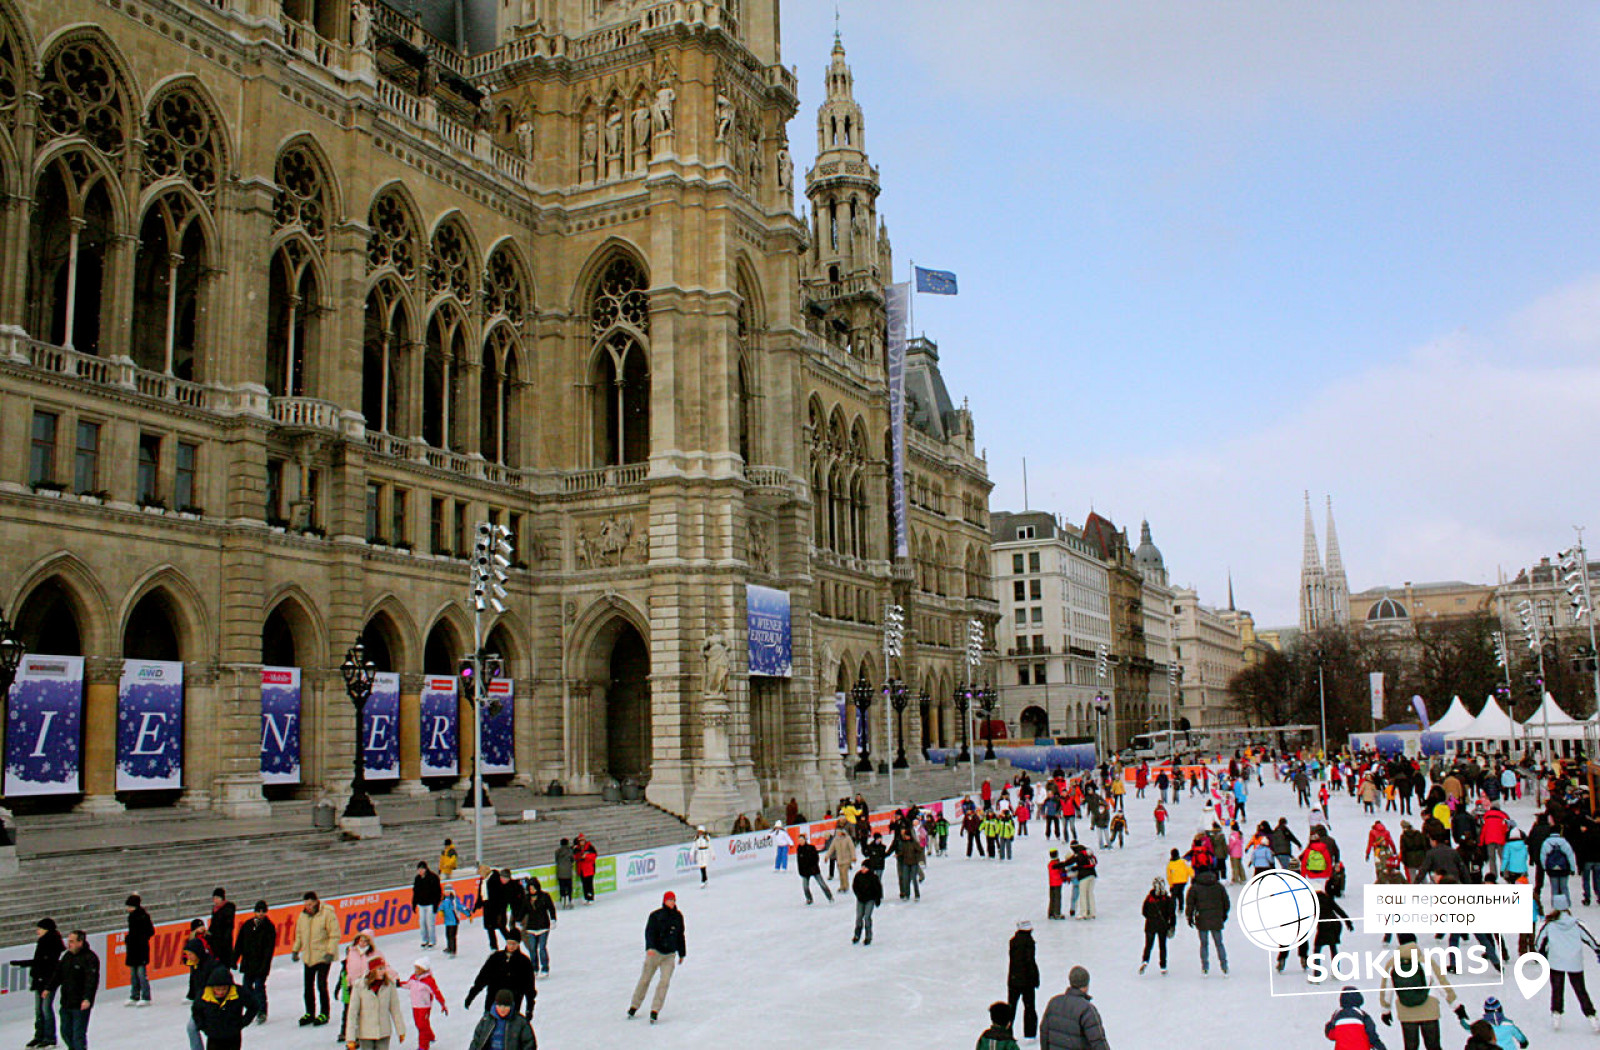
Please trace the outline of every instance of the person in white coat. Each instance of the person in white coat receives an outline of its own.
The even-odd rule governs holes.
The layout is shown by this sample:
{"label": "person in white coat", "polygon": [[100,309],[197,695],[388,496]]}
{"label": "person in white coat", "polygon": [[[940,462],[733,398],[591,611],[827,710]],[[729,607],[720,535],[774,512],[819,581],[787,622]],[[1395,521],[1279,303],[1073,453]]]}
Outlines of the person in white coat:
{"label": "person in white coat", "polygon": [[354,1050],[389,1050],[391,1038],[396,1037],[402,1044],[406,1038],[405,1017],[394,977],[380,956],[368,959],[369,968],[364,976],[356,981],[350,993],[349,1011],[346,1018],[345,1031],[346,1046]]}
{"label": "person in white coat", "polygon": [[708,882],[708,869],[711,862],[712,852],[710,838],[704,826],[698,826],[693,846],[693,854],[694,860],[699,869],[701,885],[703,889]]}
{"label": "person in white coat", "polygon": [[1564,1007],[1564,987],[1569,981],[1582,1012],[1595,1030],[1600,1031],[1600,1021],[1585,986],[1584,974],[1585,954],[1591,952],[1600,957],[1600,944],[1593,935],[1570,911],[1570,899],[1563,895],[1554,895],[1550,913],[1536,934],[1534,950],[1547,958],[1550,969],[1552,1027],[1559,1029]]}

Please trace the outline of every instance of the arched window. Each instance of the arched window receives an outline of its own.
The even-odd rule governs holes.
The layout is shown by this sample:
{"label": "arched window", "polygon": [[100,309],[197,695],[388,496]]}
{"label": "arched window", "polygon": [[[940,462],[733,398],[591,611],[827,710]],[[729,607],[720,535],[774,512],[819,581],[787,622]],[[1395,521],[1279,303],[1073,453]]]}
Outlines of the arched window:
{"label": "arched window", "polygon": [[463,441],[458,422],[459,369],[466,358],[465,322],[459,311],[448,305],[435,312],[427,328],[423,366],[423,440],[436,448],[459,449]]}
{"label": "arched window", "polygon": [[54,159],[39,177],[30,224],[28,310],[30,332],[43,340],[91,354],[100,352],[101,310],[107,251],[113,232],[112,205],[103,173],[84,151],[76,150]]}
{"label": "arched window", "polygon": [[57,48],[44,64],[40,88],[39,118],[36,133],[40,145],[58,138],[80,137],[105,157],[116,157],[122,154],[131,135],[127,94],[107,57],[95,41],[75,39]]}
{"label": "arched window", "polygon": [[415,220],[410,209],[398,191],[390,188],[380,194],[374,201],[369,213],[368,272],[388,266],[392,268],[401,280],[410,281],[418,272],[420,251]]}
{"label": "arched window", "polygon": [[365,308],[363,335],[363,386],[362,409],[368,430],[397,435],[407,433],[401,414],[401,395],[412,338],[402,290],[395,281],[383,281],[368,296]]}
{"label": "arched window", "polygon": [[194,380],[203,285],[207,268],[207,246],[199,214],[184,194],[172,191],[157,199],[147,212],[141,227],[136,256],[131,357],[139,367],[188,380]]}
{"label": "arched window", "polygon": [[492,330],[483,350],[480,375],[480,450],[485,459],[508,466],[517,466],[515,451],[517,418],[516,403],[520,392],[516,340],[509,327],[503,323]]}
{"label": "arched window", "polygon": [[265,386],[274,397],[305,397],[308,386],[306,373],[309,352],[315,349],[316,319],[320,309],[319,289],[311,255],[302,241],[294,239],[284,243],[274,254],[270,268],[268,291],[268,317]]}
{"label": "arched window", "polygon": [[440,223],[431,240],[428,261],[429,289],[434,296],[452,295],[464,306],[471,305],[476,285],[475,261],[477,257],[469,235],[459,220],[452,217]]}
{"label": "arched window", "polygon": [[278,187],[274,202],[274,229],[299,227],[314,243],[321,245],[325,239],[331,210],[327,184],[320,162],[310,146],[302,142],[292,145],[279,156],[275,169],[275,181]]}
{"label": "arched window", "polygon": [[211,207],[214,203],[222,166],[217,132],[209,111],[198,95],[188,88],[181,87],[164,93],[150,108],[143,155],[147,179],[152,182],[173,179],[184,181]]}
{"label": "arched window", "polygon": [[523,327],[529,308],[527,286],[522,267],[513,250],[505,243],[494,249],[484,273],[483,290],[484,313],[488,320],[503,317],[519,330]]}
{"label": "arched window", "polygon": [[650,376],[644,341],[649,335],[649,303],[643,271],[630,258],[620,256],[607,265],[591,298],[590,315],[595,354],[592,388],[594,392],[595,445],[597,465],[618,465],[649,460]]}
{"label": "arched window", "polygon": [[26,53],[9,18],[0,17],[0,124],[14,130],[20,113],[20,104],[28,85],[28,68],[31,63],[31,56],[24,57]]}

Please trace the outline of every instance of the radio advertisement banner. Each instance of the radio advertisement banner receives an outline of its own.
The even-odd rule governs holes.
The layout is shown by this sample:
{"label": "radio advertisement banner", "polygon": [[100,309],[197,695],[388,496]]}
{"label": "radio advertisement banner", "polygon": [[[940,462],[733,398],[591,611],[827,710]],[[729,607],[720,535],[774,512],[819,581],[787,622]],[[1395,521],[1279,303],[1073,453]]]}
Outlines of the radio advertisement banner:
{"label": "radio advertisement banner", "polygon": [[373,690],[363,711],[362,726],[362,742],[365,779],[369,781],[399,780],[399,698],[400,682],[399,673],[383,671],[375,676]]}
{"label": "radio advertisement banner", "polygon": [[420,701],[421,777],[456,776],[459,768],[459,706],[456,696],[456,678],[449,676],[425,676]]}
{"label": "radio advertisement banner", "polygon": [[4,793],[13,797],[77,793],[80,789],[84,659],[78,656],[26,655],[20,664],[7,706]]}
{"label": "radio advertisement banner", "polygon": [[178,789],[182,787],[183,667],[182,662],[127,660],[124,664],[118,698],[116,772],[115,787],[118,791]]}
{"label": "radio advertisement banner", "polygon": [[262,784],[299,784],[301,768],[300,725],[301,701],[301,672],[299,668],[262,667],[261,703],[262,734],[260,758]]}
{"label": "radio advertisement banner", "polygon": [[[507,774],[515,772],[514,744],[514,682],[508,679],[498,679],[487,683],[488,698],[482,716],[483,774]],[[500,703],[499,713],[492,713],[491,709],[497,699]]]}
{"label": "radio advertisement banner", "polygon": [[749,675],[790,678],[792,667],[790,597],[786,591],[747,583],[746,588]]}

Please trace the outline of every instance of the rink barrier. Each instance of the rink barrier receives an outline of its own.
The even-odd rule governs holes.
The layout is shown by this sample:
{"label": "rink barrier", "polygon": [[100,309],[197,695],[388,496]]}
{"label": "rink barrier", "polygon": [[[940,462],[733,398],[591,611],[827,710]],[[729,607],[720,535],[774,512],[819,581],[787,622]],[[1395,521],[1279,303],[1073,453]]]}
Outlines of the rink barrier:
{"label": "rink barrier", "polygon": [[[600,856],[596,861],[595,888],[596,896],[645,888],[699,875],[693,856],[693,841],[665,847]],[[415,911],[411,904],[411,885],[322,899],[339,917],[341,945],[365,929],[377,938],[416,927]],[[830,819],[783,829],[712,838],[712,872],[731,864],[744,869],[762,861],[772,865],[780,836],[792,849],[801,830],[820,848],[825,848],[838,822]],[[147,976],[152,981],[188,973],[181,954],[191,924],[189,919],[157,924],[151,943]],[[125,929],[106,933],[90,933],[89,942],[100,947],[102,990],[129,987],[132,977],[126,962]],[[275,958],[292,952],[297,917],[303,909],[302,901],[270,907],[267,914],[276,931]],[[28,969],[5,962],[0,973],[0,993],[28,990]],[[554,863],[511,869],[515,878],[536,877],[547,892],[556,891]],[[469,914],[476,906],[477,877],[448,879]],[[959,808],[959,797],[918,804],[926,811],[954,814]],[[869,814],[871,830],[886,832],[895,810],[886,809]],[[0,952],[0,959],[31,958],[34,945],[30,943]],[[241,910],[235,926],[235,933],[253,913]]]}

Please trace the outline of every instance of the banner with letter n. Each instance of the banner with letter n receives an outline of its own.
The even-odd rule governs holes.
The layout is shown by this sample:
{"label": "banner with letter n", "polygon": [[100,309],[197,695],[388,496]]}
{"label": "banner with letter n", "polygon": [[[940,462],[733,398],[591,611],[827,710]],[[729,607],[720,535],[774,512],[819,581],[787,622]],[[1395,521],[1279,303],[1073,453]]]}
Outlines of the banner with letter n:
{"label": "banner with letter n", "polygon": [[790,677],[792,672],[792,650],[790,596],[787,591],[746,583],[748,668],[751,676]]}
{"label": "banner with letter n", "polygon": [[[483,763],[482,770],[484,774],[506,774],[515,772],[514,745],[514,682],[509,679],[495,679],[487,683],[482,726]],[[501,704],[498,713],[491,713],[491,708],[497,700]]]}
{"label": "banner with letter n", "polygon": [[118,698],[115,790],[126,791],[178,789],[182,787],[183,692],[183,666],[181,662],[141,660],[125,660]]}
{"label": "banner with letter n", "polygon": [[897,558],[909,558],[908,513],[905,483],[905,370],[908,311],[910,295],[909,285],[903,282],[889,285],[886,291],[888,328],[887,343],[887,377],[889,390],[892,457],[892,494],[894,505],[894,551]]}
{"label": "banner with letter n", "polygon": [[301,672],[299,668],[263,666],[262,670],[261,691],[262,738],[260,759],[262,784],[299,784],[301,772],[300,725],[301,701]]}
{"label": "banner with letter n", "polygon": [[421,777],[456,776],[459,769],[459,724],[460,716],[455,677],[429,675],[424,678],[420,702]]}
{"label": "banner with letter n", "polygon": [[11,691],[6,713],[4,793],[11,796],[70,794],[80,792],[84,660],[80,656],[24,656]]}
{"label": "banner with letter n", "polygon": [[382,672],[374,676],[373,690],[363,711],[362,726],[362,746],[365,779],[370,781],[399,780],[399,709],[400,675],[395,672]]}

